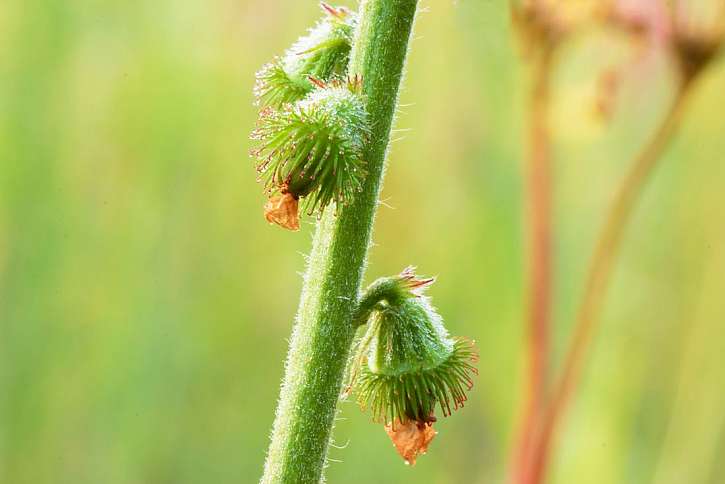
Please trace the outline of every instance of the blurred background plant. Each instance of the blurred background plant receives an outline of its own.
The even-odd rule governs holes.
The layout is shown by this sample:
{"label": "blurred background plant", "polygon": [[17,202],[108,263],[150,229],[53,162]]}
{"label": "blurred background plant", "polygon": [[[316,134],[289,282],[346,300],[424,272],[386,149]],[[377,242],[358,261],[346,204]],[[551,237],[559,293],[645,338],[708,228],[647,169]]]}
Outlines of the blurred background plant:
{"label": "blurred background plant", "polygon": [[[254,124],[253,73],[318,17],[316,2],[160,0],[156,2],[12,0],[0,3],[0,481],[11,483],[145,483],[250,482],[260,474],[301,279],[291,274],[302,269],[313,226],[302,223],[302,235],[269,228],[260,213],[264,198],[248,156],[247,130]],[[523,146],[527,93],[505,3],[429,0],[418,21],[402,98],[399,131],[392,152],[367,275],[369,281],[414,262],[423,273],[445,274],[430,292],[451,329],[478,341],[480,374],[465,410],[448,423],[413,470],[403,465],[384,434],[350,403],[345,403],[334,433],[339,449],[331,449],[328,482],[501,482],[507,475],[524,374]],[[719,62],[701,76],[682,125],[635,211],[576,398],[572,400],[550,464],[549,483],[719,483],[725,481],[725,389],[722,385],[725,348],[725,227],[723,220],[725,70]],[[567,345],[593,245],[629,161],[667,111],[677,81],[668,56],[657,50],[619,79],[611,120],[602,122],[600,73],[633,58],[630,39],[589,25],[563,47],[553,76],[550,115],[556,184],[551,203],[555,220],[552,357],[557,366]],[[684,1],[690,21],[710,21],[721,1]]]}
{"label": "blurred background plant", "polygon": [[[526,193],[527,204],[528,304],[527,330],[529,375],[526,381],[519,434],[512,457],[511,481],[522,484],[539,484],[547,481],[550,455],[556,451],[557,435],[570,401],[575,395],[595,336],[626,231],[639,201],[663,154],[676,134],[691,96],[703,71],[715,60],[725,40],[725,4],[714,13],[714,19],[707,22],[692,22],[691,14],[681,2],[669,3],[659,0],[612,0],[598,4],[590,17],[577,18],[566,3],[543,0],[512,2],[512,19],[521,39],[527,57],[532,63]],[[617,188],[591,256],[571,337],[560,369],[552,368],[549,341],[552,330],[552,291],[556,278],[551,261],[556,230],[551,212],[551,201],[557,178],[552,169],[551,134],[549,127],[552,76],[555,71],[555,55],[565,41],[593,21],[629,34],[638,57],[646,57],[641,51],[658,51],[670,62],[675,81],[669,106],[633,158]],[[627,71],[605,70],[598,112],[605,119],[610,118],[620,79]]]}

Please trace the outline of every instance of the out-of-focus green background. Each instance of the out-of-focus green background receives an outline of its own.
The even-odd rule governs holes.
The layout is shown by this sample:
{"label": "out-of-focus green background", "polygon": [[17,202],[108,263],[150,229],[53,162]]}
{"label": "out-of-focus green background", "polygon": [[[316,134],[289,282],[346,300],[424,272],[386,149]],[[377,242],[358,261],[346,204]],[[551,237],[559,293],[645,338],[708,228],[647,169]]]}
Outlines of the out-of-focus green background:
{"label": "out-of-focus green background", "polygon": [[[315,1],[223,0],[5,0],[0,3],[0,482],[5,484],[116,483],[255,483],[261,472],[303,271],[313,227],[309,220],[298,234],[267,226],[260,212],[264,200],[247,153],[255,114],[251,96],[254,70],[283,50],[320,15]],[[422,273],[440,275],[431,294],[453,333],[476,338],[481,352],[480,376],[467,408],[439,424],[439,435],[415,469],[404,466],[382,429],[352,403],[343,403],[328,474],[331,483],[503,483],[518,408],[523,368],[522,144],[525,77],[510,30],[506,2],[490,0],[426,0],[416,26],[397,126],[402,129],[393,145],[367,275],[368,281],[415,263]],[[585,380],[567,416],[552,470],[552,483],[602,483],[713,484],[725,482],[725,83],[725,70],[720,64],[703,79],[682,129],[647,190],[631,226]],[[557,70],[554,115],[556,170],[556,349],[561,356],[596,232],[629,157],[648,135],[671,95],[671,70],[660,56],[632,67],[611,124],[593,116],[597,72],[628,57],[623,42],[593,31],[566,46]]]}

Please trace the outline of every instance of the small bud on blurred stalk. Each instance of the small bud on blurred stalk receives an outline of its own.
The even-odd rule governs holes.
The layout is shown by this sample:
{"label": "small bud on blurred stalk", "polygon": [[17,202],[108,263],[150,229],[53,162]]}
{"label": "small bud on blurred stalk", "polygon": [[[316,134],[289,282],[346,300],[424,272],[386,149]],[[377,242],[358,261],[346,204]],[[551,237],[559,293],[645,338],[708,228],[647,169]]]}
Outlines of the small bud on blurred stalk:
{"label": "small bud on blurred stalk", "polygon": [[706,1],[687,1],[677,0],[674,5],[672,16],[672,50],[678,67],[682,89],[686,88],[716,57],[722,46],[725,39],[725,3],[721,1],[710,0]]}

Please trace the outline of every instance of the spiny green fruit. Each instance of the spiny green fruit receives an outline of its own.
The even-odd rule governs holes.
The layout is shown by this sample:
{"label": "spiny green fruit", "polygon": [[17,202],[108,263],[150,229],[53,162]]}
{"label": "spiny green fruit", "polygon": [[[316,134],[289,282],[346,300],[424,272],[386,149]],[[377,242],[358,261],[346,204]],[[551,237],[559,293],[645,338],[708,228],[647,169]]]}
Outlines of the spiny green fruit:
{"label": "spiny green fruit", "polygon": [[298,230],[297,203],[301,199],[306,212],[311,215],[315,212],[321,213],[330,203],[335,202],[338,206],[349,203],[361,189],[366,172],[362,152],[370,131],[369,120],[361,90],[361,78],[355,77],[344,81],[336,80],[327,83],[311,78],[317,88],[302,100],[279,109],[265,108],[260,114],[257,126],[251,137],[260,142],[260,146],[251,152],[258,160],[257,170],[271,199],[266,208],[266,216],[269,221],[293,230]]}
{"label": "spiny green fruit", "polygon": [[321,2],[325,16],[290,48],[286,51],[285,55],[264,66],[257,74],[254,92],[257,102],[261,106],[279,107],[302,99],[316,87],[309,79],[310,76],[325,81],[346,75],[353,34],[357,21],[357,15],[344,7],[333,7]]}
{"label": "spiny green fruit", "polygon": [[471,376],[478,372],[473,365],[478,359],[473,343],[466,339],[450,337],[439,315],[423,292],[435,280],[417,278],[410,267],[396,277],[382,279],[373,284],[359,306],[358,318],[367,318],[368,328],[360,347],[360,367],[356,372],[354,387],[362,408],[370,408],[376,420],[392,425],[413,422],[429,425],[436,420],[434,414],[438,406],[445,417],[464,405],[467,390],[471,390],[473,383]]}

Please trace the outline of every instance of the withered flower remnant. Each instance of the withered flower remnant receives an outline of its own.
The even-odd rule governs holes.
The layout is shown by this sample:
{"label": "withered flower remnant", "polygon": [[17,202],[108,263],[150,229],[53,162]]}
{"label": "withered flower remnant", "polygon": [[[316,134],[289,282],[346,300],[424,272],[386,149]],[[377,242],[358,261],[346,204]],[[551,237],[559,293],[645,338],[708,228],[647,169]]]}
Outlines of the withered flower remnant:
{"label": "withered flower remnant", "polygon": [[437,433],[432,427],[432,422],[426,422],[408,421],[403,423],[396,419],[396,421],[385,425],[385,430],[397,451],[404,460],[406,464],[415,465],[418,456],[426,453],[429,445]]}

